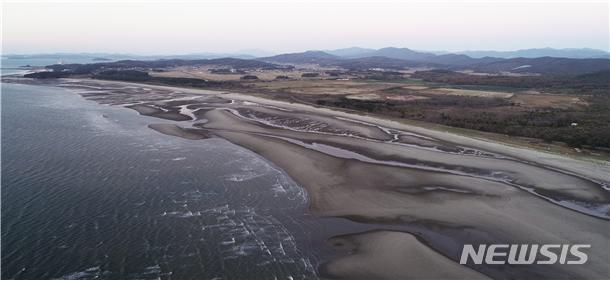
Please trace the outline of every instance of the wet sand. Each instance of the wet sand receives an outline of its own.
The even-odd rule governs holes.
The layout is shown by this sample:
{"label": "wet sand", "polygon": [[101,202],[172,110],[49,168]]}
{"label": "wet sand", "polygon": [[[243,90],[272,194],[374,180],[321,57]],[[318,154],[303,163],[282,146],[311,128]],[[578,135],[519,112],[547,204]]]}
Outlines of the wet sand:
{"label": "wet sand", "polygon": [[[549,278],[560,279],[583,278],[605,278],[609,277],[610,223],[610,162],[579,160],[455,134],[417,127],[379,118],[231,93],[91,80],[62,80],[61,85],[100,103],[130,107],[141,114],[169,120],[167,124],[152,124],[151,128],[165,134],[191,139],[205,138],[213,134],[253,151],[277,165],[308,191],[310,212],[319,217],[337,217],[372,226],[371,230],[347,235],[336,235],[327,241],[341,255],[319,268],[329,278],[433,279],[454,278]],[[458,265],[462,245],[479,243],[590,244],[589,261],[583,265],[527,265],[523,266],[497,265]],[[378,230],[379,225],[390,225],[393,230]]]}
{"label": "wet sand", "polygon": [[157,108],[147,105],[131,105],[126,107],[135,110],[142,115],[175,121],[187,121],[191,119],[190,117],[176,112],[176,110],[174,109]]}
{"label": "wet sand", "polygon": [[183,128],[176,125],[170,124],[149,124],[149,128],[164,134],[169,135],[180,137],[186,139],[194,140],[205,139],[211,137],[211,136],[206,130],[189,128]]}
{"label": "wet sand", "polygon": [[[475,266],[479,270],[494,278],[545,278],[538,273],[547,273],[552,278],[602,278],[607,271],[607,254],[605,249],[608,245],[609,239],[607,232],[610,228],[608,221],[582,214],[555,204],[515,187],[478,178],[372,164],[360,161],[334,157],[273,138],[233,132],[217,132],[223,137],[256,152],[278,165],[309,191],[310,211],[321,217],[340,217],[363,223],[391,223],[408,225],[423,225],[452,238],[453,243],[439,243],[424,237],[431,246],[457,261],[463,244],[478,243],[568,243],[585,242],[604,248],[590,252],[590,263],[586,266],[571,266],[565,270],[552,266],[539,270],[537,266],[522,267],[510,274],[505,270],[493,270],[494,266]],[[405,269],[416,273],[422,271],[417,268],[404,265]]]}
{"label": "wet sand", "polygon": [[[321,267],[322,272],[341,279],[391,279],[395,280],[414,279],[489,279],[489,277],[444,257],[428,247],[411,234],[392,231],[376,231],[368,233],[339,236],[330,239],[329,243],[338,249],[350,253],[349,255],[327,263]],[[405,265],[413,268],[406,270]]]}

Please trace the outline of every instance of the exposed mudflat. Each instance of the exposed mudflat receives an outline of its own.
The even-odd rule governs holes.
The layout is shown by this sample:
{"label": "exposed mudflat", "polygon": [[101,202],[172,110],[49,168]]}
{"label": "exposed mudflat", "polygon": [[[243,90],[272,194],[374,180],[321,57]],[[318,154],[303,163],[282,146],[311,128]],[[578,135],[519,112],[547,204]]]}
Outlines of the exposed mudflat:
{"label": "exposed mudflat", "polygon": [[185,128],[172,124],[150,124],[149,127],[150,128],[164,134],[169,135],[175,136],[187,139],[195,140],[209,138],[210,136],[206,130],[201,129]]}
{"label": "exposed mudflat", "polygon": [[[338,256],[320,267],[323,274],[332,278],[440,279],[445,278],[606,278],[610,275],[608,251],[610,247],[610,163],[580,160],[404,124],[378,118],[230,93],[102,81],[69,79],[57,81],[58,85],[72,90],[100,103],[128,107],[142,114],[167,120],[166,124],[151,124],[150,128],[165,134],[191,139],[201,139],[216,136],[253,151],[280,167],[308,192],[310,212],[319,217],[336,217],[371,226],[370,230],[334,235],[327,244],[337,249]],[[581,265],[462,265],[458,263],[463,245],[480,243],[591,244],[588,263]],[[379,230],[380,225],[393,228]]]}

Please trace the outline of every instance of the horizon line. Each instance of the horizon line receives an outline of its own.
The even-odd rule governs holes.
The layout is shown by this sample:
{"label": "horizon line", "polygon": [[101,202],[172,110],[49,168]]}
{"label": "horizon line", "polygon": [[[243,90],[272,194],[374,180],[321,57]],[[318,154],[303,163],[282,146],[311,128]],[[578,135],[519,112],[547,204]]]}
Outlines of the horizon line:
{"label": "horizon line", "polygon": [[[324,52],[344,49],[357,48],[376,50],[387,48],[407,49],[419,52],[442,53],[480,52],[513,52],[537,49],[566,50],[592,50],[610,53],[610,48],[606,50],[598,48],[588,47],[564,47],[560,48],[547,46],[543,47],[534,47],[514,49],[499,50],[497,49],[475,49],[453,50],[423,49],[414,49],[402,46],[389,46],[378,48],[355,46],[348,46],[348,47],[313,49],[303,49],[299,51],[295,50],[289,51],[274,51],[265,49],[253,48],[247,48],[243,50],[225,51],[197,51],[187,52],[165,53],[156,53],[142,52],[142,53],[126,51],[50,51],[32,52],[18,53],[12,52],[6,53],[2,51],[0,54],[3,56],[18,55],[44,55],[67,54],[104,54],[125,55],[148,56],[181,56],[185,55],[212,54],[253,55],[247,51],[257,50],[255,51],[277,55],[282,54],[299,53],[311,51],[322,51]],[[258,52],[250,52],[254,53]]]}

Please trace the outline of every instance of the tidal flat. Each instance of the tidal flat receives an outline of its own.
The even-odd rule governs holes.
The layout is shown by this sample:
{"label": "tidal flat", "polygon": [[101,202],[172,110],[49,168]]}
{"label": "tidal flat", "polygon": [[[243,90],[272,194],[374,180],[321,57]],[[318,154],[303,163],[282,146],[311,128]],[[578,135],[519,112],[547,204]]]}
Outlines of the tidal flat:
{"label": "tidal flat", "polygon": [[[477,278],[516,279],[544,278],[563,279],[579,278],[596,279],[609,277],[607,249],[610,242],[610,162],[575,159],[466,136],[419,127],[381,118],[294,103],[276,101],[237,93],[82,79],[61,79],[47,82],[68,89],[100,104],[125,106],[143,115],[164,119],[168,122],[147,125],[153,130],[169,135],[191,140],[221,138],[255,153],[276,165],[307,191],[308,212],[320,219],[342,219],[358,224],[359,229],[330,235],[324,244],[336,250],[336,255],[317,267],[322,277],[333,278],[424,279]],[[583,265],[459,265],[463,244],[538,243],[544,244],[583,243],[591,245],[588,262]]]}

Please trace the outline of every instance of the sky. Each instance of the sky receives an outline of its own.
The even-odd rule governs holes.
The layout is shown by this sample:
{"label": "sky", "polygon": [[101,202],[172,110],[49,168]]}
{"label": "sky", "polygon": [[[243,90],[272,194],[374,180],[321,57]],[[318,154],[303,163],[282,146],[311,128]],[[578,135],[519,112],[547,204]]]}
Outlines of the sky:
{"label": "sky", "polygon": [[561,48],[592,48],[610,51],[609,0],[577,1],[544,0],[524,1],[493,0],[489,1],[464,0],[442,1],[338,0],[282,1],[278,0],[148,1],[56,1],[0,0],[2,4],[2,54],[21,54],[63,52],[103,52],[151,55],[214,52],[230,53],[254,49],[264,50],[276,53],[331,49],[355,46],[377,48],[391,46],[434,51],[489,50],[509,50],[546,47]]}

